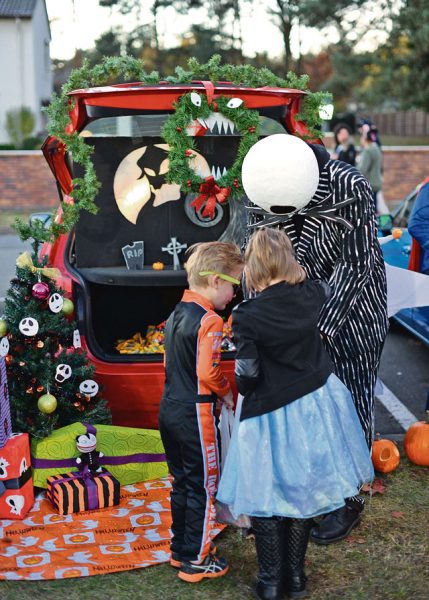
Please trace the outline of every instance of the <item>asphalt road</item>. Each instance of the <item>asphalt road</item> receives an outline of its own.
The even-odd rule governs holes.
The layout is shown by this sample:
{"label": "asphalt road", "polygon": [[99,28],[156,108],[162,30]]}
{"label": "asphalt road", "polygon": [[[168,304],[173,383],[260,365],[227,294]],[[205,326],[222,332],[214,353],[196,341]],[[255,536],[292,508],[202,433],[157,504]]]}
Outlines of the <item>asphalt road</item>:
{"label": "asphalt road", "polygon": [[[423,418],[429,386],[429,349],[405,330],[393,322],[387,338],[382,357],[379,375],[382,382],[405,407],[417,418]],[[3,309],[3,298],[6,294],[9,282],[15,273],[15,261],[18,254],[31,247],[28,243],[24,244],[14,235],[0,235],[0,316]],[[406,429],[379,400],[376,400],[376,431],[383,435],[388,435],[394,438],[403,434]]]}

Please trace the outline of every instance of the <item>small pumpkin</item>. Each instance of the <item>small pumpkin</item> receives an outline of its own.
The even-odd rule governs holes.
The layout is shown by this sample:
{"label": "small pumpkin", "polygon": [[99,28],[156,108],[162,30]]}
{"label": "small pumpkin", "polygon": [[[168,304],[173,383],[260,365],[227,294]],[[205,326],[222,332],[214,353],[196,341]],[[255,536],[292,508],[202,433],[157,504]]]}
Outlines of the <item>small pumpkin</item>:
{"label": "small pumpkin", "polygon": [[387,473],[393,471],[398,467],[400,460],[400,455],[396,444],[390,440],[386,439],[380,439],[380,434],[377,434],[377,439],[373,442],[372,451],[372,460],[375,470],[382,473]]}
{"label": "small pumpkin", "polygon": [[410,461],[417,465],[425,466],[429,466],[429,409],[426,412],[426,421],[419,421],[411,425],[406,433],[404,440],[404,449],[406,455]]}
{"label": "small pumpkin", "polygon": [[164,263],[160,262],[154,262],[152,266],[153,269],[156,270],[163,270],[164,268]]}

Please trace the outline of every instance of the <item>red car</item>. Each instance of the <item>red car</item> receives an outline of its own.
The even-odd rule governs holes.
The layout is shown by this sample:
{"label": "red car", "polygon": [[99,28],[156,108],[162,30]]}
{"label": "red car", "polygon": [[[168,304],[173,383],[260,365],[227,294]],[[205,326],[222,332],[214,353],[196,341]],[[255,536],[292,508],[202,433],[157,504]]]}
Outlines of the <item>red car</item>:
{"label": "red car", "polygon": [[[204,93],[203,82],[189,84],[174,85],[166,83],[150,86],[125,84],[74,91],[70,94],[76,103],[71,115],[72,130],[79,132],[94,149],[93,162],[102,186],[95,201],[99,209],[96,215],[83,211],[73,232],[59,237],[55,243],[43,245],[42,254],[48,255],[48,264],[60,269],[62,276],[58,282],[73,301],[82,343],[96,369],[96,378],[104,387],[103,396],[108,399],[116,425],[157,428],[157,416],[164,383],[163,356],[154,345],[150,354],[122,354],[117,349],[119,340],[130,339],[140,331],[143,338],[148,326],[161,324],[170,314],[186,286],[184,267],[174,270],[173,247],[219,239],[233,240],[240,245],[243,241],[245,217],[243,203],[236,201],[216,206],[214,219],[205,218],[189,205],[195,196],[180,193],[179,185],[166,184],[165,175],[168,169],[168,148],[160,134],[163,124],[174,111],[173,104],[185,93],[192,91]],[[242,99],[248,108],[259,110],[261,136],[275,133],[306,134],[305,124],[295,119],[305,92],[299,90],[263,87],[255,89],[219,83],[214,87],[214,99],[220,95]],[[218,177],[234,163],[240,136],[217,112],[204,133],[192,131],[198,152],[198,167]],[[72,190],[72,178],[82,176],[81,167],[73,162],[58,139],[50,137],[44,142],[43,153],[57,181],[62,202]],[[233,353],[224,352],[222,367],[233,384]],[[164,270],[155,270],[152,265],[159,262],[166,263]],[[184,250],[182,246],[177,259],[183,264]],[[56,217],[61,218],[61,208]]]}

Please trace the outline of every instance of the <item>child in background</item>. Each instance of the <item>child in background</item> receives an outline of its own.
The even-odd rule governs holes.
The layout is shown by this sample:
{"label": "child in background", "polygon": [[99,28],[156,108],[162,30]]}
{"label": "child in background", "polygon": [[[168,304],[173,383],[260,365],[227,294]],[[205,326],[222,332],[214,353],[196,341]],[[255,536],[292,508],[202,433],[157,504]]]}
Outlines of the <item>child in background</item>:
{"label": "child in background", "polygon": [[165,386],[159,414],[159,429],[164,446],[169,470],[173,478],[171,497],[172,526],[171,565],[179,568],[178,578],[191,583],[227,574],[228,561],[215,555],[211,541],[211,532],[215,519],[214,504],[219,475],[219,460],[215,411],[217,398],[232,408],[233,402],[230,386],[220,367],[223,320],[215,311],[224,309],[235,295],[235,286],[240,284],[243,267],[243,259],[237,246],[232,243],[211,242],[193,245],[188,251],[190,255],[186,264],[189,287],[167,321],[165,331]]}
{"label": "child in background", "polygon": [[306,596],[306,578],[304,572],[304,561],[313,517],[344,506],[344,499],[356,494],[361,485],[373,479],[373,469],[367,445],[349,391],[334,374],[330,359],[323,347],[317,326],[318,314],[329,293],[329,286],[307,279],[305,272],[295,259],[290,240],[282,230],[260,229],[251,238],[245,254],[245,276],[248,289],[257,293],[256,297],[241,303],[233,311],[234,340],[237,347],[235,374],[239,392],[244,396],[240,420],[235,426],[217,496],[217,500],[229,506],[233,516],[248,515],[252,517],[259,568],[255,590],[260,598],[268,600],[281,599],[285,592],[291,599]]}

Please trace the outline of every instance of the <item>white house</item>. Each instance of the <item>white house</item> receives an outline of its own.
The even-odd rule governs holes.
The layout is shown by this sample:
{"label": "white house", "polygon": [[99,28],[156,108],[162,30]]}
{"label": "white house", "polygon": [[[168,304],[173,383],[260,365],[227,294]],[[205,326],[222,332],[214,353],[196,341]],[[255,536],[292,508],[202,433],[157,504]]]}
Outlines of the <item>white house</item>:
{"label": "white house", "polygon": [[6,143],[10,141],[5,127],[6,113],[11,109],[18,109],[23,106],[29,107],[35,115],[36,123],[34,134],[45,130],[46,118],[41,112],[41,108],[50,98],[52,91],[52,72],[49,48],[51,37],[48,17],[46,9],[45,0],[0,0],[0,143]]}

